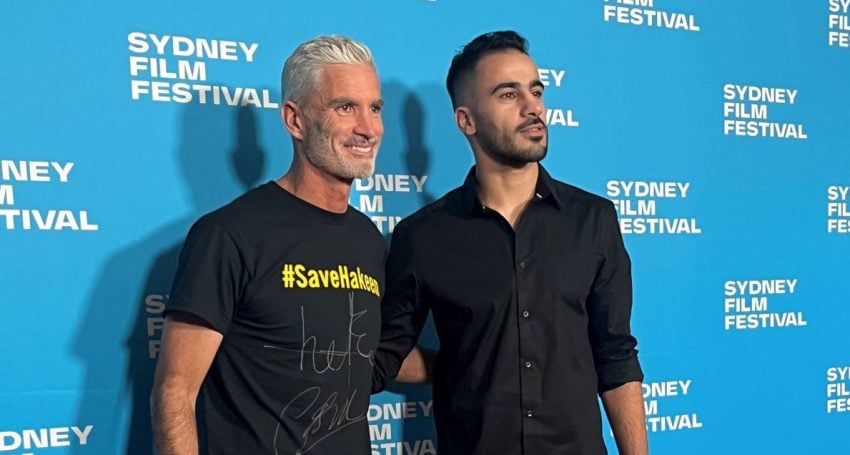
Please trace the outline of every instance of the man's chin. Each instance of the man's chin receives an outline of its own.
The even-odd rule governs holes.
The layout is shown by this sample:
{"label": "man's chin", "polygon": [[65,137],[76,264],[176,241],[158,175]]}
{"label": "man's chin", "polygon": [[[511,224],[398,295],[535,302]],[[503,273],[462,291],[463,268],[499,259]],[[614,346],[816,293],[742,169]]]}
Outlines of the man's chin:
{"label": "man's chin", "polygon": [[370,177],[373,175],[375,166],[373,162],[373,164],[367,165],[356,166],[351,169],[349,174],[351,179],[365,179]]}
{"label": "man's chin", "polygon": [[536,163],[542,160],[547,155],[545,150],[541,152],[519,151],[508,154],[495,154],[491,155],[499,162],[505,165],[517,168],[521,168],[531,163]]}
{"label": "man's chin", "polygon": [[538,162],[542,160],[546,157],[548,150],[546,147],[540,148],[537,147],[517,153],[521,155],[521,159],[523,159],[527,162]]}

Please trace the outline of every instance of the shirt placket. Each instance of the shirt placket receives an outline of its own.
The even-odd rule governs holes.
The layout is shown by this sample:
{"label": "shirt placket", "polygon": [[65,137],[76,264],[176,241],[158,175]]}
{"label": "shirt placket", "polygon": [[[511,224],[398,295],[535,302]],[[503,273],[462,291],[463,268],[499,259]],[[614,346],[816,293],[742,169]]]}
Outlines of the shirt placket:
{"label": "shirt placket", "polygon": [[523,423],[522,439],[523,453],[530,454],[531,440],[536,424],[539,419],[540,401],[539,393],[540,387],[540,374],[538,366],[538,350],[534,345],[534,322],[536,318],[543,316],[533,313],[532,279],[530,275],[533,268],[529,233],[530,212],[534,210],[533,204],[529,204],[524,215],[517,225],[513,238],[514,256],[514,281],[516,285],[514,296],[514,311],[516,315],[519,356],[517,360],[519,369],[521,400],[522,407],[520,410]]}

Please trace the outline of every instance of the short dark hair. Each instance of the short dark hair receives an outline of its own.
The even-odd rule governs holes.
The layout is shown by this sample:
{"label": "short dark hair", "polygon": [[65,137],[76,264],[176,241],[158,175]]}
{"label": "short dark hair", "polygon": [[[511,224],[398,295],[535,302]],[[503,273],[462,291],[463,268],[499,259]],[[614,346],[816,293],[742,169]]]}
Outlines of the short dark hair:
{"label": "short dark hair", "polygon": [[516,50],[528,56],[528,41],[513,30],[490,32],[480,35],[467,44],[453,57],[446,81],[446,86],[451,99],[453,108],[457,108],[457,100],[459,89],[463,83],[467,81],[474,71],[476,65],[483,56],[490,52],[506,50]]}

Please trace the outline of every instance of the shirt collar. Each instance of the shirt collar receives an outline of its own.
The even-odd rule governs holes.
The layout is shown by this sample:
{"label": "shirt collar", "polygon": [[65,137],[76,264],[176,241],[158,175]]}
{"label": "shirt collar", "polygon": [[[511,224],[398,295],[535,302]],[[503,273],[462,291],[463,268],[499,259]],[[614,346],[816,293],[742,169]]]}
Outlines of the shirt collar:
{"label": "shirt collar", "polygon": [[[539,169],[538,178],[535,191],[535,199],[546,202],[558,209],[562,208],[562,203],[557,194],[554,181],[542,165],[538,164]],[[475,175],[475,166],[472,166],[468,173],[464,182],[461,188],[462,201],[466,213],[476,214],[483,213],[484,207],[477,196],[477,181]]]}

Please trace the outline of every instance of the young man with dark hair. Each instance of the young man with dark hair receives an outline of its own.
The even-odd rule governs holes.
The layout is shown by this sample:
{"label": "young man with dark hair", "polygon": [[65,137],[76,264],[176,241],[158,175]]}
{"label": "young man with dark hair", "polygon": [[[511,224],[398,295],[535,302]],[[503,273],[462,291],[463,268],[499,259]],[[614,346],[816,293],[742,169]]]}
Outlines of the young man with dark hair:
{"label": "young man with dark hair", "polygon": [[476,162],[463,185],[402,221],[394,231],[387,267],[387,293],[382,304],[382,338],[376,358],[374,389],[379,390],[394,376],[415,344],[430,310],[441,342],[433,370],[434,407],[440,454],[605,454],[597,395],[601,397],[622,455],[646,455],[647,447],[641,384],[643,377],[630,328],[632,298],[630,264],[619,230],[615,211],[611,202],[551,178],[539,163],[548,153],[548,133],[543,116],[543,85],[524,38],[512,31],[487,33],[472,40],[453,60],[446,82],[453,106],[456,125],[469,141]]}

